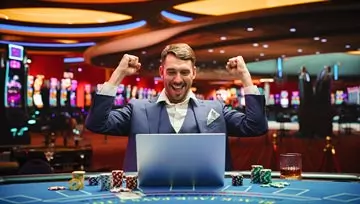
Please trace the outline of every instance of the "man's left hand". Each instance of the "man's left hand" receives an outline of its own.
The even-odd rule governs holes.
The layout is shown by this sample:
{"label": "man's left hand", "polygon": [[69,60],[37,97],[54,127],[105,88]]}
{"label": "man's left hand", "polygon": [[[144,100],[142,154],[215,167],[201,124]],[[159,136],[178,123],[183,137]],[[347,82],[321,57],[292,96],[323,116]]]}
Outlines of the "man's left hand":
{"label": "man's left hand", "polygon": [[244,87],[251,86],[253,85],[252,81],[251,76],[248,69],[242,56],[238,56],[229,59],[226,65],[226,69],[233,75],[238,76],[238,77],[242,82],[244,86]]}

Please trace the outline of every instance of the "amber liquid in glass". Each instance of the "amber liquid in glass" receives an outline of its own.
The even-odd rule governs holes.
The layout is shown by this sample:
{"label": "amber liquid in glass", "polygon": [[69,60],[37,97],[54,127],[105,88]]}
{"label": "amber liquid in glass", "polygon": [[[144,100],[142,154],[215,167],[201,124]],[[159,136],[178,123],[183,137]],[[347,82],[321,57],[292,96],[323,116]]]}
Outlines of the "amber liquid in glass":
{"label": "amber liquid in glass", "polygon": [[298,167],[284,167],[280,169],[280,178],[285,179],[301,179],[301,169]]}

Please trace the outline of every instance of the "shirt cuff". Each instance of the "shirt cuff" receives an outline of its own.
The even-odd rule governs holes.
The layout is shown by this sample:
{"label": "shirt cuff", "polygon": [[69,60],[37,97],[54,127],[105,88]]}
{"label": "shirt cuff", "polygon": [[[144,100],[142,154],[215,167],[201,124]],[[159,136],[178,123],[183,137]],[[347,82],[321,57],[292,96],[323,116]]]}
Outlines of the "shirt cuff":
{"label": "shirt cuff", "polygon": [[244,94],[247,95],[247,94],[260,95],[260,92],[256,85],[251,86],[245,87],[244,88]]}
{"label": "shirt cuff", "polygon": [[97,94],[102,95],[112,96],[116,96],[117,91],[118,87],[110,84],[106,82],[105,83],[101,85],[97,85],[100,86],[97,92]]}

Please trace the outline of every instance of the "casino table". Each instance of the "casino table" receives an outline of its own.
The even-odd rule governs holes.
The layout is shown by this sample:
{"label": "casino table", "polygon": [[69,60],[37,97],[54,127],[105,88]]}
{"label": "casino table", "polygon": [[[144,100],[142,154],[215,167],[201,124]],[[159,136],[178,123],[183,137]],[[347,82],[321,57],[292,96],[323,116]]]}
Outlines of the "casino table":
{"label": "casino table", "polygon": [[[262,187],[261,184],[254,184],[250,182],[250,171],[241,171],[235,173],[240,173],[244,175],[243,186],[232,186],[232,181],[230,176],[235,172],[226,172],[224,176],[225,182],[224,186],[220,187],[199,187],[195,186],[189,187],[173,187],[140,188],[130,193],[126,192],[114,193],[107,191],[100,191],[100,186],[93,186],[85,185],[84,190],[73,191],[66,189],[65,190],[53,191],[47,189],[51,186],[68,186],[68,181],[72,178],[71,174],[28,175],[24,176],[8,176],[0,178],[0,204],[50,203],[95,204],[134,203],[205,203],[209,204],[216,203],[261,203],[265,204],[302,203],[360,203],[360,176],[356,174],[336,174],[314,173],[302,173],[303,180],[285,180],[290,184],[284,188],[268,187]],[[279,172],[272,172],[272,182],[284,181],[279,179]],[[92,175],[96,175],[105,172],[94,172],[90,173],[86,173],[85,179]]]}

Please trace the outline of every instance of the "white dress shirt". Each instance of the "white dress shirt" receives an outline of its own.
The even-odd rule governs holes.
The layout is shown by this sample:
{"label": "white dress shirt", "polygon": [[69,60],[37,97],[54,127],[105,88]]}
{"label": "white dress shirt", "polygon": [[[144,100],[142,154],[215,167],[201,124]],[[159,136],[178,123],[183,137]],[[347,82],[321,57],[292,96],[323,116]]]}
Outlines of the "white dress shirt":
{"label": "white dress shirt", "polygon": [[[167,113],[168,113],[170,122],[177,134],[181,128],[187,113],[188,105],[190,98],[194,100],[198,100],[193,92],[190,90],[186,97],[186,98],[183,102],[175,104],[170,102],[168,98],[165,93],[165,89],[163,89],[160,94],[156,102],[157,103],[165,101],[166,105]],[[119,88],[106,82],[100,87],[99,86],[99,91],[96,93],[100,95],[116,96],[117,88]],[[255,86],[244,87],[244,94],[251,94],[260,95],[258,88],[254,85]]]}

